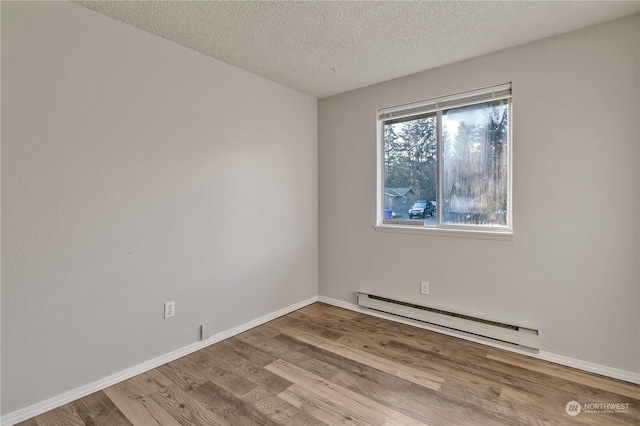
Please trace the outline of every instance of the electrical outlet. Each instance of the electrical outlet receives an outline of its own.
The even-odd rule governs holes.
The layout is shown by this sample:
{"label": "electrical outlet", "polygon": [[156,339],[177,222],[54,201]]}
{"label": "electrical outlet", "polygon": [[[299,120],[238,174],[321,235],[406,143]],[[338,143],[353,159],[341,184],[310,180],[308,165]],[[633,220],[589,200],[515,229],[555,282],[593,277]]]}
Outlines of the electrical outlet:
{"label": "electrical outlet", "polygon": [[175,301],[169,301],[164,303],[164,318],[167,319],[175,316]]}
{"label": "electrical outlet", "polygon": [[429,282],[425,281],[421,281],[420,293],[424,295],[428,295],[429,293]]}

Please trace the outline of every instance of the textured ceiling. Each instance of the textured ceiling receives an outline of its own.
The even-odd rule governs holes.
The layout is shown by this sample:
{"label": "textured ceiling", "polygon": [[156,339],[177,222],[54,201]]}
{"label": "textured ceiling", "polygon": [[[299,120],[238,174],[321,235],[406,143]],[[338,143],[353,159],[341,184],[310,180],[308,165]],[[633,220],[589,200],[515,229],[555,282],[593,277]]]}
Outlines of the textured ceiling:
{"label": "textured ceiling", "polygon": [[487,1],[471,2],[454,1],[382,2],[358,1],[341,2],[325,1],[249,1],[77,1],[81,5],[225,62],[313,96],[321,98],[518,45],[640,12],[640,1],[620,2]]}

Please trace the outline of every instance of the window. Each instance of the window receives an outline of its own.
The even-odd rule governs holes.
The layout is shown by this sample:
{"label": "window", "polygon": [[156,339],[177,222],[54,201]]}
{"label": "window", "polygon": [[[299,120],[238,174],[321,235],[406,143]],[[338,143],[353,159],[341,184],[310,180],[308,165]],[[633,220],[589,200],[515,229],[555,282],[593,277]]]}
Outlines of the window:
{"label": "window", "polygon": [[[447,229],[454,230],[511,233],[511,83],[417,103],[378,110],[380,149],[378,205],[378,225],[406,228]],[[411,190],[416,200],[413,206],[390,204],[387,188],[406,188]]]}

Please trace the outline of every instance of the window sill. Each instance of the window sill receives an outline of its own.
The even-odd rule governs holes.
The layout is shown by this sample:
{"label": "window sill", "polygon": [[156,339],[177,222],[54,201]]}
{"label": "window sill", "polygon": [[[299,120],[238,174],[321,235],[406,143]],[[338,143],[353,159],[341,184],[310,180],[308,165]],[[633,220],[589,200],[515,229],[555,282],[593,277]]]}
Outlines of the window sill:
{"label": "window sill", "polygon": [[513,241],[516,235],[513,231],[505,230],[480,230],[460,229],[438,228],[410,225],[394,225],[382,224],[380,225],[374,225],[373,228],[376,232],[393,233],[447,237],[480,239],[506,241]]}

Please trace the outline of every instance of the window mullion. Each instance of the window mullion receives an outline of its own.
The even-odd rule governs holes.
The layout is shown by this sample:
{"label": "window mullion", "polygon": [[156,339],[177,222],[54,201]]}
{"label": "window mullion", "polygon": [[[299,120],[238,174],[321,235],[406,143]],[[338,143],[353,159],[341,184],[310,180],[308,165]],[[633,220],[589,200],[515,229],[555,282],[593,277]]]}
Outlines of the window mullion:
{"label": "window mullion", "polygon": [[440,227],[441,223],[442,205],[443,207],[442,197],[443,193],[441,185],[443,181],[441,177],[442,167],[442,157],[441,159],[442,151],[442,111],[438,110],[436,116],[436,220],[436,227]]}

